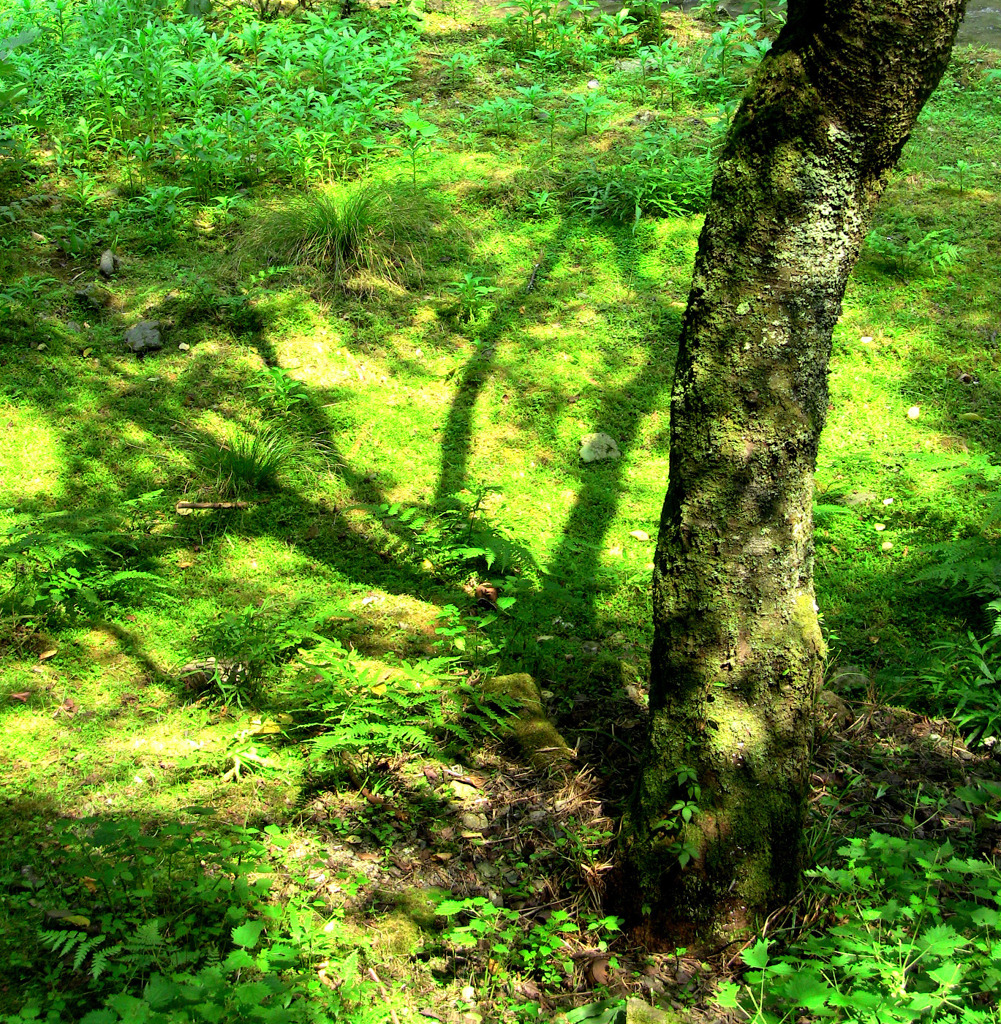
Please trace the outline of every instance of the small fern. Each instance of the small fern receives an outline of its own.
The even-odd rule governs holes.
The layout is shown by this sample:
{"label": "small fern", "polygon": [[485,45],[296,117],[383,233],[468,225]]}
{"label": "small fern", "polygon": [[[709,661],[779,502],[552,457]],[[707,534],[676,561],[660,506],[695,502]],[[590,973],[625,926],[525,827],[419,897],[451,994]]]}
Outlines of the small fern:
{"label": "small fern", "polygon": [[536,571],[531,555],[510,537],[500,525],[489,521],[484,514],[484,505],[490,493],[500,493],[498,488],[485,484],[474,492],[464,492],[448,497],[449,507],[437,513],[395,503],[357,506],[374,516],[420,558],[429,561],[438,572],[466,574],[470,567],[478,567],[499,575]]}
{"label": "small fern", "polygon": [[[0,611],[20,617],[56,614],[69,618],[103,610],[110,603],[122,601],[138,602],[154,591],[161,601],[172,599],[164,592],[168,585],[158,574],[127,567],[126,563],[138,554],[136,546],[116,521],[107,520],[87,524],[61,513],[44,516],[36,528],[10,528],[0,540]],[[158,497],[158,491],[126,504],[127,515],[135,516],[137,503]]]}
{"label": "small fern", "polygon": [[942,474],[945,481],[970,496],[969,505],[980,506],[976,535],[928,546],[923,550],[936,561],[916,576],[915,581],[957,592],[962,596],[980,598],[988,617],[994,617],[994,636],[1001,635],[1001,544],[998,527],[1001,523],[1001,491],[996,486],[1001,477],[1001,467],[992,465],[982,456],[972,456],[961,465],[945,464],[930,467]]}
{"label": "small fern", "polygon": [[119,943],[114,945],[103,947],[95,952],[92,959],[90,971],[91,978],[96,981],[105,973],[113,959],[121,952],[122,947]]}
{"label": "small fern", "polygon": [[504,722],[505,708],[493,708],[477,698],[473,688],[454,679],[454,659],[439,657],[417,665],[400,663],[387,676],[363,665],[355,652],[346,650],[338,641],[324,640],[306,657],[313,683],[306,713],[312,727],[321,730],[312,740],[312,756],[322,758],[338,755],[356,768],[366,769],[375,761],[410,749],[429,753],[450,742],[474,743],[474,732],[496,733]]}
{"label": "small fern", "polygon": [[108,939],[104,934],[92,936],[83,931],[68,931],[46,931],[41,933],[40,939],[43,945],[58,957],[66,960],[73,972],[80,972],[88,957],[92,957],[88,973],[95,981],[105,970],[110,956],[122,948],[118,945],[102,948]]}

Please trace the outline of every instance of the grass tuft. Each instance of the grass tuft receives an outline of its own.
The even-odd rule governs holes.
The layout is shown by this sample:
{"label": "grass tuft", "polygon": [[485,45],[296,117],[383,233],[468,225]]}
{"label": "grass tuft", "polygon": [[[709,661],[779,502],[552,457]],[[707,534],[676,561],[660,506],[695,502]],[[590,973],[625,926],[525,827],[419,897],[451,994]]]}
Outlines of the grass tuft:
{"label": "grass tuft", "polygon": [[235,430],[223,441],[212,438],[199,438],[195,440],[195,462],[213,477],[215,490],[222,496],[233,496],[273,488],[281,471],[289,464],[295,452],[296,441],[277,427],[265,426],[256,431]]}
{"label": "grass tuft", "polygon": [[320,188],[267,215],[248,235],[248,255],[270,265],[309,266],[323,272],[334,286],[345,286],[377,277],[401,284],[421,281],[424,273],[424,258],[437,226],[443,218],[441,200],[422,187],[400,182],[366,184],[349,188]]}

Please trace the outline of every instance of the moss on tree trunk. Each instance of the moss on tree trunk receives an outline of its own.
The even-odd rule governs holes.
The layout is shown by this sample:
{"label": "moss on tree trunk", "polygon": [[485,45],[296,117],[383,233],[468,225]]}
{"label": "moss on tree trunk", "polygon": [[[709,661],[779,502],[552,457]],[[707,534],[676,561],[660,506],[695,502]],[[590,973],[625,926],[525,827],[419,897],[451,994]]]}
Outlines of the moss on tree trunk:
{"label": "moss on tree trunk", "polygon": [[[650,913],[653,932],[672,942],[727,941],[793,894],[798,884],[813,713],[824,649],[813,592],[813,471],[828,403],[827,365],[844,290],[880,194],[925,101],[947,66],[963,0],[789,0],[787,23],[744,98],[719,163],[693,274],[672,397],[670,479],[661,521],[653,584],[655,639],[652,655],[651,724],[642,776],[623,830],[622,860]],[[672,807],[686,795],[676,773],[690,765],[698,777],[701,810],[686,826]],[[686,843],[695,856],[682,869],[678,843]]]}

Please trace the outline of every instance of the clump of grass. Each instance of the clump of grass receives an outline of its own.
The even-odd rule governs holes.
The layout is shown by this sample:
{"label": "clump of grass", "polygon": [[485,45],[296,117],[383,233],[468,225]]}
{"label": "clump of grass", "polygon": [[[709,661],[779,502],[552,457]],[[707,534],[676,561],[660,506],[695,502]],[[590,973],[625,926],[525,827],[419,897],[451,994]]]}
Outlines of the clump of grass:
{"label": "clump of grass", "polygon": [[198,438],[194,444],[195,462],[214,478],[216,491],[223,496],[233,496],[274,487],[279,474],[294,456],[296,441],[277,427],[265,426],[255,432],[235,430],[226,438],[220,441],[213,438]]}
{"label": "clump of grass", "polygon": [[248,255],[271,265],[306,266],[322,271],[334,285],[346,285],[354,278],[383,278],[400,284],[423,278],[424,258],[437,225],[442,219],[441,197],[411,183],[371,183],[351,188],[321,188],[296,199],[265,217],[248,235]]}

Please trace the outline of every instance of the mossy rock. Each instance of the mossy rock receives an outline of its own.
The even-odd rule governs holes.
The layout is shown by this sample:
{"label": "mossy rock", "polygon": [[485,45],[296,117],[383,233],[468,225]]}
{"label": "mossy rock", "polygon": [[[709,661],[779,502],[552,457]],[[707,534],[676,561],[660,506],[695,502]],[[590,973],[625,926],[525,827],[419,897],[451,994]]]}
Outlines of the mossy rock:
{"label": "mossy rock", "polygon": [[652,1006],[637,998],[629,998],[626,1003],[626,1013],[625,1024],[683,1024],[683,1018],[673,1011]]}
{"label": "mossy rock", "polygon": [[416,953],[422,941],[421,929],[410,914],[402,910],[396,910],[371,923],[369,927],[373,950],[384,956],[410,956]]}
{"label": "mossy rock", "polygon": [[442,901],[451,897],[451,891],[436,887],[423,888],[414,887],[392,894],[392,898],[395,902],[397,912],[407,915],[419,929],[426,931],[440,930],[442,919],[437,916],[436,908]]}
{"label": "mossy rock", "polygon": [[512,715],[511,732],[518,743],[525,758],[537,769],[553,768],[574,758],[574,753],[553,724],[545,715],[540,690],[534,679],[528,673],[516,673],[511,675],[495,676],[484,684],[484,696],[503,698],[512,703]]}

